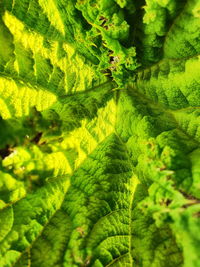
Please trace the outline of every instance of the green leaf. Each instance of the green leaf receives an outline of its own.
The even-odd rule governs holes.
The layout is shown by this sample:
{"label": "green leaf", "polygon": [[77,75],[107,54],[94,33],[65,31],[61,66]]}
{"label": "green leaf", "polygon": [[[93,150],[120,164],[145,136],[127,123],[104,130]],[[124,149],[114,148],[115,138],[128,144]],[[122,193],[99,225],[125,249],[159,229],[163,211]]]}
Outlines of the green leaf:
{"label": "green leaf", "polygon": [[3,0],[0,4],[0,221],[0,266],[5,267],[48,267],[74,267],[79,266],[104,267],[113,266],[164,267],[169,266],[200,267],[199,251],[200,247],[200,181],[200,130],[199,126],[200,90],[200,30],[200,0],[145,0],[141,1],[121,0],[69,1],[61,0]]}

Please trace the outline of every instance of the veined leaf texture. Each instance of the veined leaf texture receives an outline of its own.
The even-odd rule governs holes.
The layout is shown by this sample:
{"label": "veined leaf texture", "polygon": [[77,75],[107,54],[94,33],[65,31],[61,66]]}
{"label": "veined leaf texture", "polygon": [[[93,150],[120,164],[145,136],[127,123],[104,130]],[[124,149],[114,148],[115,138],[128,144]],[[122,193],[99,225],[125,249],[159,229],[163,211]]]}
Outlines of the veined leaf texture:
{"label": "veined leaf texture", "polygon": [[167,267],[200,267],[200,55],[200,0],[0,0],[0,267]]}

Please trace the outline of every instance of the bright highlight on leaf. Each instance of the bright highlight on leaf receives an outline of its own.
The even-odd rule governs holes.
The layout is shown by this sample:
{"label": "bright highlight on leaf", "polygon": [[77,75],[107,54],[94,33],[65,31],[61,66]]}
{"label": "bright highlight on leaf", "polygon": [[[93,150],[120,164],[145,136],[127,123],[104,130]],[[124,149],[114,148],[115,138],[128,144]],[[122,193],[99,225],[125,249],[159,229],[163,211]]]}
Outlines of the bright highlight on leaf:
{"label": "bright highlight on leaf", "polygon": [[200,267],[200,55],[200,0],[1,0],[0,5],[0,267],[136,267]]}

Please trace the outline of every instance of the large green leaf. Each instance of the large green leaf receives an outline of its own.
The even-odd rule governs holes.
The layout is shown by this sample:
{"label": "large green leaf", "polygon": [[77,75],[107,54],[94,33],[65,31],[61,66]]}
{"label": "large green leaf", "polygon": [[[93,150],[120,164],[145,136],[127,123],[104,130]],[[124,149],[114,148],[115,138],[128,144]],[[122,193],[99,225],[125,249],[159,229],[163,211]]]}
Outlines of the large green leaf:
{"label": "large green leaf", "polygon": [[194,0],[97,0],[93,1],[79,0],[2,0],[0,4],[0,197],[0,266],[5,267],[42,267],[111,266],[166,267],[171,266],[200,267],[200,129],[199,125],[200,91],[200,0]]}

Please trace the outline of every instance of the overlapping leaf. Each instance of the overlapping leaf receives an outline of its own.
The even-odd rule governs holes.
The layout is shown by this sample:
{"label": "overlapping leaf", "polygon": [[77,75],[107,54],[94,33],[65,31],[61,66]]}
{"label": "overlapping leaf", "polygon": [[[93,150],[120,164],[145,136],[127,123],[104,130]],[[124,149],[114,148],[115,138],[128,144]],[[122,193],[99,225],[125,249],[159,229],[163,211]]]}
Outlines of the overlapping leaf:
{"label": "overlapping leaf", "polygon": [[199,223],[200,201],[200,170],[199,165],[200,147],[199,108],[200,76],[199,72],[200,6],[199,0],[178,1],[173,0],[153,1],[106,0],[86,1],[43,0],[19,1],[4,0],[0,5],[0,116],[0,153],[1,157],[0,178],[0,266],[13,266],[18,267],[33,266],[92,266],[96,267],[111,266],[128,266],[161,267],[171,266],[200,267],[199,250],[200,246]]}

